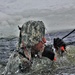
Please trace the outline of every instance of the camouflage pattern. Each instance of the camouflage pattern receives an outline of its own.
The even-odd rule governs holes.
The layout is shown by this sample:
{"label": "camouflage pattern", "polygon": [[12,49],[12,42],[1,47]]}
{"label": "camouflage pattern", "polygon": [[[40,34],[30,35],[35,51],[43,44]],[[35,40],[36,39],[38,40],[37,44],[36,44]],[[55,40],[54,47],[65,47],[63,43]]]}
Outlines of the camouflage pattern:
{"label": "camouflage pattern", "polygon": [[22,45],[22,42],[23,40],[26,46],[29,45],[27,46],[32,46],[38,43],[42,38],[43,36],[44,38],[45,32],[45,27],[43,22],[41,21],[29,21],[23,24],[20,32],[19,41],[19,47],[23,46]]}
{"label": "camouflage pattern", "polygon": [[[32,53],[32,47],[36,44],[38,44],[42,39],[44,37],[45,34],[45,26],[44,26],[44,23],[42,21],[29,21],[23,24],[21,28],[18,29],[20,30],[20,35],[19,35],[18,51],[19,51],[19,57],[21,60],[20,68],[23,68],[24,69],[25,64],[27,65],[29,63],[29,66],[31,66],[30,64],[31,64],[31,57],[32,56],[31,53]],[[24,64],[24,63],[26,63]],[[29,62],[30,62],[30,63]],[[23,66],[23,67],[22,67]],[[28,66],[27,67],[28,67]],[[25,69],[26,69],[26,68]]]}
{"label": "camouflage pattern", "polygon": [[[20,28],[20,32],[19,41],[19,49],[22,53],[24,53],[26,57],[31,58],[31,47],[40,42],[44,36],[45,34],[45,27],[43,22],[41,21],[29,21],[25,23],[22,25],[22,28]],[[24,50],[20,50],[23,46],[24,47],[25,45],[26,49],[24,52]],[[27,54],[27,52],[28,52],[28,53]]]}

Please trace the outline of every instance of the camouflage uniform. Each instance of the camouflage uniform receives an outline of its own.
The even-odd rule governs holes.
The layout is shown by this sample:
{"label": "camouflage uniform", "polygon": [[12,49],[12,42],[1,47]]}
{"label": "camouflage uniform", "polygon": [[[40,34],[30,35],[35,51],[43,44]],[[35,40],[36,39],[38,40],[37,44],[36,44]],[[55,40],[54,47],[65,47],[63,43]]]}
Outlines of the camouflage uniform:
{"label": "camouflage uniform", "polygon": [[37,44],[42,38],[43,36],[44,38],[45,32],[45,27],[43,22],[41,21],[29,21],[25,23],[24,23],[21,29],[20,33],[19,44],[19,48],[22,42],[22,39],[24,41],[25,45],[30,45],[31,46]]}
{"label": "camouflage uniform", "polygon": [[[45,35],[45,27],[43,22],[41,21],[29,21],[23,24],[21,29],[20,32],[19,38],[19,42],[18,47],[20,52],[21,51],[23,54],[24,52],[25,57],[27,57],[28,58],[22,58],[24,57],[20,56],[21,59],[24,59],[21,61],[29,61],[26,59],[29,58],[30,61],[31,59],[31,50],[32,46],[33,46],[41,41],[42,39]],[[22,48],[23,47],[25,48]]]}

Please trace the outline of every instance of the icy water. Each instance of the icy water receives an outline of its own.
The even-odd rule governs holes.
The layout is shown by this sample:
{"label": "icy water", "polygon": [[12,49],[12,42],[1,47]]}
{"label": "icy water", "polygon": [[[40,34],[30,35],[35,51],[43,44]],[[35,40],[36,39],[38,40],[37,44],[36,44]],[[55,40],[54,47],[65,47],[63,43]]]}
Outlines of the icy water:
{"label": "icy water", "polygon": [[[73,54],[72,53],[72,58],[74,58],[74,62],[73,60],[68,61],[67,59],[63,57],[64,58],[63,61],[61,57],[60,60],[58,59],[59,62],[54,63],[55,66],[51,68],[53,69],[49,69],[50,67],[49,66],[45,67],[41,70],[41,74],[39,71],[40,69],[35,72],[31,73],[30,71],[30,74],[27,75],[36,75],[34,74],[39,75],[51,75],[49,74],[54,75],[75,75],[75,64],[74,64],[75,59],[75,55]],[[0,38],[0,70],[1,68],[0,73],[2,73],[2,70],[3,72],[5,66],[7,62],[9,57],[14,50],[16,49],[18,42],[18,38],[16,37],[12,38]],[[54,38],[58,37],[61,38],[67,34],[71,31],[73,30],[66,30],[64,31],[54,32],[46,35],[46,36],[49,41],[48,36],[51,40],[50,43],[54,42],[53,41],[53,37]],[[68,44],[75,45],[75,32],[74,32],[66,38],[63,40]],[[48,65],[51,65],[49,64],[49,60],[47,60],[48,62],[47,63],[45,62],[47,66]],[[68,58],[69,60],[71,56],[70,55],[66,55],[68,56]],[[19,75],[25,75],[23,74],[16,74]],[[42,60],[41,60],[38,61],[42,62]],[[34,63],[37,65],[35,61]],[[75,50],[74,48],[73,52]],[[46,59],[43,60],[44,62],[45,60]],[[50,72],[51,70],[52,72],[53,73]],[[68,53],[70,54],[69,51]],[[70,63],[71,62],[72,62],[74,63]],[[37,67],[36,65],[35,67]]]}

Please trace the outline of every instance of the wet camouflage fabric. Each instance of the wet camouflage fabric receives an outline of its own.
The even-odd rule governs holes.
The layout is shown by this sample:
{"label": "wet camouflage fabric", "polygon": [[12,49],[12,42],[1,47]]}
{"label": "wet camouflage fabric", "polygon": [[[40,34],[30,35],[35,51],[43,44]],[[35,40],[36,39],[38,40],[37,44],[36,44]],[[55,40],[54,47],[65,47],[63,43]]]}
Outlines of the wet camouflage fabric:
{"label": "wet camouflage fabric", "polygon": [[[31,63],[28,62],[31,62],[31,58],[33,58],[31,57],[31,50],[32,50],[32,46],[34,46],[35,44],[39,43],[45,35],[45,26],[44,26],[44,23],[42,21],[29,21],[23,24],[20,30],[20,35],[19,35],[19,44],[18,44],[18,50],[20,54],[19,54],[19,57],[21,59],[21,64],[20,64],[20,67],[22,67],[24,69],[24,67],[22,67],[22,65],[24,66],[25,64],[24,63],[26,63],[26,64],[29,63],[29,67]],[[28,59],[30,59],[28,60]],[[24,64],[24,65],[23,64]]]}
{"label": "wet camouflage fabric", "polygon": [[30,46],[37,44],[42,38],[43,36],[44,38],[45,32],[45,27],[43,22],[41,21],[29,21],[23,24],[20,32],[19,41],[19,47],[21,47],[21,44],[23,40],[25,44],[27,47],[27,45]]}

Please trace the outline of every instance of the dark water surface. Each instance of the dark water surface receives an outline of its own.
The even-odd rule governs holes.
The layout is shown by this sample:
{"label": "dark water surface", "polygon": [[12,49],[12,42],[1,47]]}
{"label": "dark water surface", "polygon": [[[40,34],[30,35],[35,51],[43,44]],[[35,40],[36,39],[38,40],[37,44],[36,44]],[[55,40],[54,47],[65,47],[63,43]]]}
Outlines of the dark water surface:
{"label": "dark water surface", "polygon": [[6,65],[6,64],[8,60],[7,60],[12,52],[15,50],[18,42],[18,38],[0,38],[0,63],[4,65]]}

